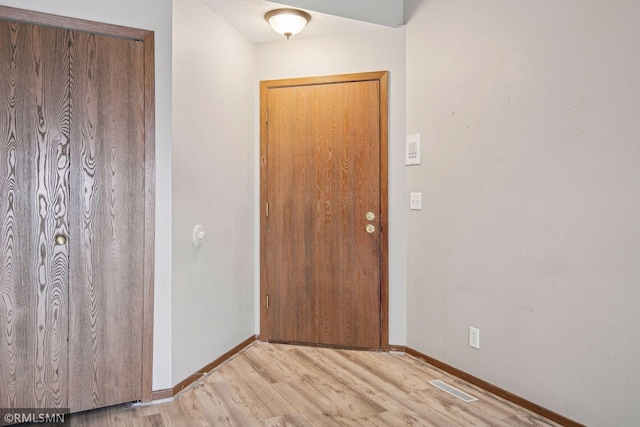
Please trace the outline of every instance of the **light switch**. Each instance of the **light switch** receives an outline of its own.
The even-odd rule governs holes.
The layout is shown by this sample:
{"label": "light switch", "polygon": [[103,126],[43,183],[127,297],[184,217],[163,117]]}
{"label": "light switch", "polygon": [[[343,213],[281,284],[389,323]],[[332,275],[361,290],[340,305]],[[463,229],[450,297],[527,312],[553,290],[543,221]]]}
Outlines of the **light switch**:
{"label": "light switch", "polygon": [[414,192],[410,193],[410,209],[413,210],[421,210],[422,208],[422,193],[420,192]]}

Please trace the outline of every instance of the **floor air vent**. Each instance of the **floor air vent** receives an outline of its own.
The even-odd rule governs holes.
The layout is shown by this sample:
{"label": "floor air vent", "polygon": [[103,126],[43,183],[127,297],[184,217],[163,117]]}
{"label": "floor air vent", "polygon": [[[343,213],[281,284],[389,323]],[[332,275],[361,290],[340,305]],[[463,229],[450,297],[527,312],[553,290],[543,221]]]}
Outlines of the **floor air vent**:
{"label": "floor air vent", "polygon": [[440,380],[429,381],[429,383],[436,387],[457,398],[462,400],[467,403],[473,402],[478,400],[477,398],[466,393]]}

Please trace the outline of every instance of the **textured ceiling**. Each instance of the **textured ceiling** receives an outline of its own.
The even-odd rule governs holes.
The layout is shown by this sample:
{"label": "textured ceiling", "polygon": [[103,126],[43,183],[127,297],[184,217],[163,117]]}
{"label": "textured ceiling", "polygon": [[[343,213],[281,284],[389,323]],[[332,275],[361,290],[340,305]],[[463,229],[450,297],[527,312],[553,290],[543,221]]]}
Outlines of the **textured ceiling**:
{"label": "textured ceiling", "polygon": [[[265,20],[263,15],[270,10],[287,6],[282,4],[261,0],[199,0],[253,42],[258,43],[284,40],[284,37],[275,32]],[[331,15],[323,14],[315,11],[305,10],[313,17],[309,23],[302,32],[292,37],[297,39],[380,30],[390,28],[384,26]]]}

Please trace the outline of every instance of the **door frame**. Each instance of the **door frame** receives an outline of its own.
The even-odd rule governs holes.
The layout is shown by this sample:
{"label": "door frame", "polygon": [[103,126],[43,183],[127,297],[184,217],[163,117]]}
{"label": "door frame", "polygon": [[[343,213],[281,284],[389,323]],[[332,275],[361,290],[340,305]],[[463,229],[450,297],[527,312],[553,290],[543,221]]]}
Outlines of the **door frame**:
{"label": "door frame", "polygon": [[143,311],[142,373],[141,400],[146,403],[152,400],[153,331],[153,312],[155,237],[155,85],[154,32],[150,31],[49,14],[4,6],[0,6],[0,18],[3,19],[90,33],[139,41],[143,43],[144,59],[144,130],[145,136],[144,147],[144,222]]}
{"label": "door frame", "polygon": [[260,335],[266,340],[266,267],[263,256],[266,252],[266,232],[267,176],[268,169],[267,154],[267,98],[269,89],[299,86],[320,85],[338,83],[348,83],[366,81],[378,81],[380,90],[379,98],[380,126],[380,159],[379,163],[380,191],[380,226],[381,230],[380,241],[380,324],[381,350],[385,352],[389,350],[389,321],[388,238],[388,116],[388,71],[371,72],[274,80],[260,81],[260,233]]}

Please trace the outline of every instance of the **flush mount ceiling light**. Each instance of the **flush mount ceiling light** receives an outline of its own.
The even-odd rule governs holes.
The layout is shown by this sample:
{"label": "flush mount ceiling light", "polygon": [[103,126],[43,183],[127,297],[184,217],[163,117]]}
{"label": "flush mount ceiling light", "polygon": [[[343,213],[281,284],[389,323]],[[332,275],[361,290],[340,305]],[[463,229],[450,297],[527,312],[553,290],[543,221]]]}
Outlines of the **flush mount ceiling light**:
{"label": "flush mount ceiling light", "polygon": [[277,33],[284,35],[288,40],[291,36],[300,32],[306,25],[310,21],[311,17],[309,14],[303,11],[295,9],[284,8],[282,9],[277,9],[269,11],[265,15],[265,19]]}

